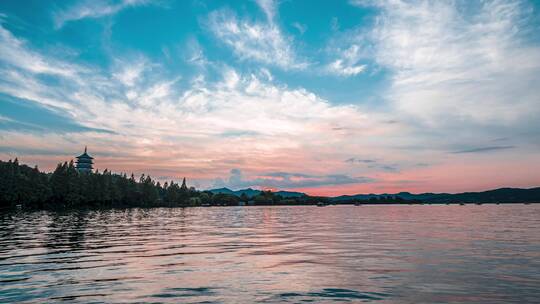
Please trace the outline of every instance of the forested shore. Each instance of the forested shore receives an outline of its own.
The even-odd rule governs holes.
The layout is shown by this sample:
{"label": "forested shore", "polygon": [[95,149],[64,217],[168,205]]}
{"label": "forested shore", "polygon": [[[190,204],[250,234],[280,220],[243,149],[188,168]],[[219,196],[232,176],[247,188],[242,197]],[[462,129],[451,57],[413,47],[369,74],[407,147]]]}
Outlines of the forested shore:
{"label": "forested shore", "polygon": [[40,171],[37,166],[33,168],[20,163],[16,160],[0,161],[0,208],[51,209],[94,208],[151,207],[179,207],[202,206],[231,206],[246,203],[257,205],[315,204],[321,201],[326,201],[326,198],[308,196],[293,198],[284,198],[270,191],[262,191],[258,195],[251,197],[219,193],[215,194],[209,191],[199,191],[193,187],[188,187],[184,177],[182,184],[173,181],[161,183],[144,174],[137,178],[133,175],[114,173],[106,169],[102,172],[96,171],[88,173],[80,173],[71,161],[58,164],[55,170],[50,173]]}
{"label": "forested shore", "polygon": [[161,183],[144,174],[137,178],[132,174],[114,173],[106,169],[101,172],[97,170],[90,172],[79,172],[73,162],[60,163],[53,172],[43,172],[36,168],[21,164],[16,160],[0,161],[0,209],[44,209],[57,210],[86,208],[90,209],[144,207],[186,207],[209,206],[266,205],[320,205],[337,204],[341,205],[422,204],[429,204],[536,203],[540,203],[540,188],[522,189],[503,188],[481,192],[461,193],[454,194],[434,193],[412,194],[406,192],[378,195],[374,194],[332,197],[311,196],[303,194],[294,197],[281,195],[282,192],[258,191],[249,196],[244,193],[238,194],[215,192],[219,189],[200,191],[187,185],[185,177],[181,183],[172,181]]}

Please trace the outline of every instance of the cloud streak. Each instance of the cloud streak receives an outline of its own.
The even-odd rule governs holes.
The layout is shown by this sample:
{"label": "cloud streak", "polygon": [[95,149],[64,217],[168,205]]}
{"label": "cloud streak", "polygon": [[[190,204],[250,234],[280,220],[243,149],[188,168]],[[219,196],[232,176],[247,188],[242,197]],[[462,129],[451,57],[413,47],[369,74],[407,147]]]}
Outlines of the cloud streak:
{"label": "cloud streak", "polygon": [[361,64],[362,56],[359,45],[353,44],[348,48],[344,50],[338,50],[337,53],[339,54],[337,59],[327,65],[326,68],[329,73],[347,77],[351,76],[355,76],[366,71],[368,65],[364,64]]}
{"label": "cloud streak", "polygon": [[530,4],[523,1],[487,1],[480,3],[472,9],[466,2],[416,1],[361,1],[362,5],[374,4],[381,11],[372,30],[357,37],[359,39],[369,39],[373,55],[377,64],[393,72],[392,84],[388,96],[397,110],[434,127],[448,128],[456,124],[482,124],[499,123],[515,125],[539,114],[538,101],[539,89],[525,84],[540,81],[540,47],[526,38],[527,32],[535,30],[528,21],[532,19]]}
{"label": "cloud streak", "polygon": [[486,147],[482,147],[455,151],[451,153],[457,154],[470,153],[481,153],[497,151],[504,150],[513,149],[516,147],[514,146],[488,146]]}
{"label": "cloud streak", "polygon": [[385,172],[396,172],[400,171],[399,166],[396,164],[386,164],[376,160],[370,159],[353,158],[355,157],[345,160],[346,163],[351,164],[356,164],[365,165],[367,168],[374,169]]}
{"label": "cloud streak", "polygon": [[344,174],[322,175],[314,175],[302,173],[274,172],[265,173],[253,178],[245,178],[240,169],[232,169],[230,172],[230,177],[226,182],[220,179],[219,179],[214,182],[214,186],[219,187],[227,186],[234,189],[238,189],[252,187],[267,189],[265,188],[282,189],[311,188],[315,187],[341,185],[372,183],[374,180],[368,177],[352,177]]}
{"label": "cloud streak", "polygon": [[293,38],[284,34],[277,24],[274,21],[277,11],[276,4],[272,1],[258,1],[259,5],[266,15],[266,22],[252,22],[248,20],[240,19],[231,10],[221,10],[212,12],[209,17],[208,24],[214,36],[231,48],[235,55],[242,60],[249,60],[259,62],[268,65],[276,66],[284,70],[295,69],[303,69],[307,67],[307,63],[303,61],[296,55],[294,47]]}
{"label": "cloud streak", "polygon": [[56,29],[60,29],[68,22],[89,18],[98,18],[106,16],[113,15],[126,8],[149,4],[151,0],[122,0],[118,1],[102,0],[82,0],[75,5],[63,10],[56,12],[54,16],[54,21]]}
{"label": "cloud streak", "polygon": [[12,97],[0,93],[0,130],[15,130],[25,132],[43,133],[50,132],[64,133],[75,132],[101,132],[111,134],[115,133],[108,130],[87,127],[78,123],[71,117],[62,115],[48,108],[39,105],[31,101]]}

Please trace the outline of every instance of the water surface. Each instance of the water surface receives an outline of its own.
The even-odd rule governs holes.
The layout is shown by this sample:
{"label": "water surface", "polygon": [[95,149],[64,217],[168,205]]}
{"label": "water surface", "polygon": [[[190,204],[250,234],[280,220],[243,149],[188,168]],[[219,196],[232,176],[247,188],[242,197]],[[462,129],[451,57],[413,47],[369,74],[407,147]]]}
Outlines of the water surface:
{"label": "water surface", "polygon": [[273,207],[182,208],[136,209],[61,213],[43,212],[0,214],[0,303],[26,302],[40,303],[56,301],[106,303],[146,302],[159,303],[303,303],[364,302],[389,303],[538,303],[540,296],[540,205],[477,205],[458,206],[432,205],[425,206],[332,206],[321,208],[309,206]]}

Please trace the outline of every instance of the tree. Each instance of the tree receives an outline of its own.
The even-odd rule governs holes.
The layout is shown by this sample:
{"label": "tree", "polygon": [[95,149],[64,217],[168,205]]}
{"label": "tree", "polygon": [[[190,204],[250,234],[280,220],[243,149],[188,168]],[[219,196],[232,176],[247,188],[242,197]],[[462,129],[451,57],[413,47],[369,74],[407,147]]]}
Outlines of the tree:
{"label": "tree", "polygon": [[181,187],[180,188],[181,190],[185,191],[189,190],[188,189],[186,182],[186,179],[184,176]]}
{"label": "tree", "polygon": [[[114,174],[106,168],[101,174],[98,170],[87,173],[79,173],[72,161],[59,163],[52,173],[43,173],[36,167],[32,168],[22,164],[16,159],[8,162],[0,161],[0,208],[7,208],[19,205],[30,208],[89,208],[119,206],[149,207],[162,205],[164,200],[172,206],[195,206],[211,202],[213,195],[209,192],[201,193],[192,187],[188,188],[184,177],[181,186],[173,182],[163,184],[163,186],[144,173],[137,182],[133,173],[129,177],[125,174]],[[222,197],[219,201],[228,204],[235,204],[239,199],[235,196]]]}

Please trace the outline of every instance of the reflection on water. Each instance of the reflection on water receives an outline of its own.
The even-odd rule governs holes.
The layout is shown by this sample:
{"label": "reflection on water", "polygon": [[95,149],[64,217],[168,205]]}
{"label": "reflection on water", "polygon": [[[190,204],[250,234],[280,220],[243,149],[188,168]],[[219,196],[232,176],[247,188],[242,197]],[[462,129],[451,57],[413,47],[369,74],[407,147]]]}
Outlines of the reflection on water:
{"label": "reflection on water", "polygon": [[540,297],[540,206],[530,205],[434,206],[404,206],[258,207],[151,209],[138,209],[60,213],[41,212],[0,214],[0,302],[26,301],[39,303],[65,300],[73,302],[102,302],[239,303],[368,302],[391,303],[397,302],[420,303],[536,303]]}

